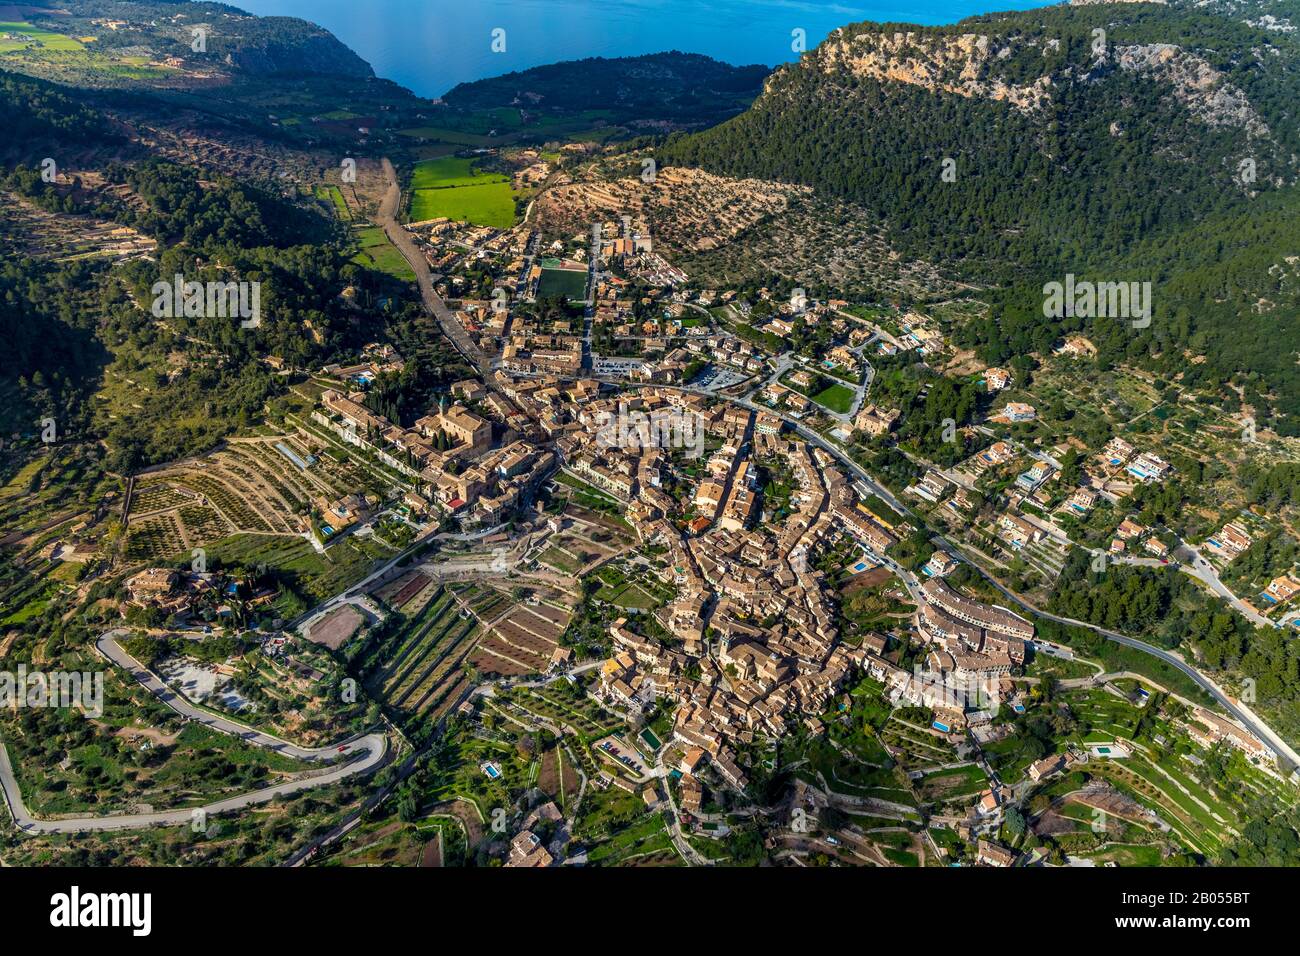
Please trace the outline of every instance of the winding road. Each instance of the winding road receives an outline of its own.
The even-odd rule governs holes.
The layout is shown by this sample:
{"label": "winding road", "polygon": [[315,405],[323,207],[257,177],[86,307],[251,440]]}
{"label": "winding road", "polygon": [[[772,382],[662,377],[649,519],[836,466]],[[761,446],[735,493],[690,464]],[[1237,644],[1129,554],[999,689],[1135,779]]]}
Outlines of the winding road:
{"label": "winding road", "polygon": [[324,764],[346,756],[348,761],[289,781],[223,799],[204,806],[145,813],[71,817],[48,820],[37,819],[26,807],[6,748],[0,742],[0,784],[8,807],[19,830],[32,834],[73,833],[190,825],[199,811],[214,816],[271,801],[277,797],[332,784],[353,776],[366,773],[378,767],[388,755],[388,740],[382,733],[374,733],[320,749],[303,748],[229,719],[195,707],[127,653],[117,641],[126,632],[117,630],[103,634],[95,646],[107,659],[120,666],[172,710],[184,718],[295,759]]}

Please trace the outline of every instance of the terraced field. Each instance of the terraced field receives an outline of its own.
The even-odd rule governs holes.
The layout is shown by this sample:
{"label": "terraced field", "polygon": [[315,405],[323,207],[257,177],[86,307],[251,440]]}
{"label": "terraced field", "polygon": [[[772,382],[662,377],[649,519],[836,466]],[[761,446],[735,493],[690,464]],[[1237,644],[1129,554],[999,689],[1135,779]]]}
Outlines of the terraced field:
{"label": "terraced field", "polygon": [[892,750],[892,754],[904,769],[913,770],[950,762],[956,759],[955,750],[942,738],[931,734],[923,729],[892,717],[880,734],[881,740]]}
{"label": "terraced field", "polygon": [[622,720],[606,713],[593,701],[587,697],[574,698],[559,688],[549,687],[520,689],[511,696],[512,701],[533,715],[557,725],[570,727],[577,731],[584,745],[625,729]]}
{"label": "terraced field", "polygon": [[[316,497],[336,498],[364,486],[366,476],[353,466],[340,466],[317,458],[309,435],[283,436],[233,440],[225,448],[199,460],[184,462],[138,477],[128,527],[127,556],[143,560],[163,559],[238,533],[298,535],[305,529],[305,515]],[[311,466],[303,469],[288,453]]]}
{"label": "terraced field", "polygon": [[135,492],[132,505],[134,513],[144,515],[160,511],[169,510],[193,502],[196,498],[189,490],[174,488],[161,482],[146,486]]}
{"label": "terraced field", "polygon": [[179,554],[188,548],[185,532],[175,512],[169,512],[138,520],[131,525],[126,545],[127,558],[152,561],[169,557]]}
{"label": "terraced field", "polygon": [[227,566],[252,567],[263,564],[283,572],[293,584],[292,591],[301,596],[281,607],[286,619],[295,616],[309,607],[350,587],[374,570],[377,563],[392,558],[392,553],[372,540],[351,536],[323,553],[318,553],[307,540],[300,536],[238,534],[213,543],[206,548],[209,561],[220,560]]}
{"label": "terraced field", "polygon": [[472,662],[482,673],[506,676],[519,676],[546,670],[571,617],[568,611],[544,602],[517,604],[510,608],[504,595],[496,592],[497,597],[482,601],[482,595],[474,595],[481,601],[477,605],[471,602],[470,606],[483,625],[485,633],[473,655]]}
{"label": "terraced field", "polygon": [[627,777],[628,771],[620,763],[599,761],[593,752],[594,742],[615,733],[624,733],[628,729],[622,719],[606,713],[597,703],[569,684],[557,684],[542,688],[516,688],[498,691],[493,708],[503,713],[509,712],[528,723],[559,728],[564,735],[560,745],[541,759],[537,786],[553,793],[552,787],[562,790],[566,801],[575,798],[583,775],[589,782],[611,774]]}
{"label": "terraced field", "polygon": [[388,605],[407,614],[417,613],[427,605],[429,599],[438,592],[431,587],[432,581],[428,576],[419,572],[412,572],[387,584],[375,592],[375,596]]}
{"label": "terraced field", "polygon": [[582,775],[578,767],[563,745],[557,744],[544,752],[541,757],[536,784],[537,788],[546,793],[557,802],[562,811],[567,811],[574,803],[581,785]]}
{"label": "terraced field", "polygon": [[369,689],[392,707],[413,714],[429,714],[437,720],[458,701],[470,682],[463,666],[479,632],[478,626],[472,616],[462,610],[450,591],[438,588],[435,594],[420,611],[409,619],[406,625],[385,648],[379,649],[381,664],[368,680]]}
{"label": "terraced field", "polygon": [[836,749],[827,741],[815,738],[799,752],[798,759],[804,760],[795,771],[795,775],[819,787],[825,786],[838,793],[852,796],[880,799],[910,807],[917,806],[916,797],[904,774],[896,768],[888,769],[868,764]]}
{"label": "terraced field", "polygon": [[964,800],[974,796],[989,786],[988,778],[978,766],[966,765],[928,773],[916,782],[915,787],[919,796],[924,802],[940,803],[952,800]]}
{"label": "terraced field", "polygon": [[[1099,688],[1071,690],[1067,698],[1071,711],[1080,720],[1079,743],[1081,747],[1106,742],[1119,742],[1128,755],[1109,759],[1092,758],[1079,768],[1088,778],[1105,784],[1150,812],[1169,833],[1163,835],[1148,821],[1149,839],[1158,842],[1172,836],[1175,842],[1213,862],[1247,825],[1253,800],[1265,795],[1291,803],[1295,790],[1264,769],[1251,764],[1242,753],[1221,747],[1209,750],[1193,743],[1180,720],[1164,707],[1158,694],[1143,708]],[[1115,850],[1125,861],[1139,865],[1154,852],[1150,847]],[[1046,790],[1053,795],[1067,783],[1058,782]]]}

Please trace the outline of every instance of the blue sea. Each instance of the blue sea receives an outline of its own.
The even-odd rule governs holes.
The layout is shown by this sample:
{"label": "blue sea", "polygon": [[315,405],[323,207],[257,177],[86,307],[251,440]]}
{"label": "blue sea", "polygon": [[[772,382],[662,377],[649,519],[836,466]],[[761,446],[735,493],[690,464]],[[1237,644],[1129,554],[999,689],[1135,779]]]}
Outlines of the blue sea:
{"label": "blue sea", "polygon": [[931,25],[953,23],[968,16],[997,10],[1041,8],[1044,0],[862,0],[714,0],[708,3],[697,0],[230,0],[236,6],[255,14],[299,17],[322,25],[369,62],[379,76],[395,81],[423,96],[439,97],[456,84],[559,61],[596,56],[629,56],[673,50],[705,54],[729,63],[775,65],[798,58],[793,48],[798,30],[810,50],[837,26],[866,20]]}

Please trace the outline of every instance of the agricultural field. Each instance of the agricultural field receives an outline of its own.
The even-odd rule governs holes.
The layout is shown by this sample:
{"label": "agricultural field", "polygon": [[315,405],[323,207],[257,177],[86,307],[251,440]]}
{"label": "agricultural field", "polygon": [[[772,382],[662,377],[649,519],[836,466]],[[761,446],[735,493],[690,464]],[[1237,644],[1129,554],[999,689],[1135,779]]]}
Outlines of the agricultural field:
{"label": "agricultural field", "polygon": [[564,513],[568,525],[547,539],[546,545],[537,557],[539,563],[566,574],[574,574],[590,563],[625,552],[632,541],[622,527],[603,520],[596,515],[571,508]]}
{"label": "agricultural field", "polygon": [[209,566],[252,568],[264,565],[276,572],[281,591],[274,605],[279,615],[287,619],[294,617],[316,604],[341,592],[365,577],[384,561],[392,558],[394,554],[370,540],[350,536],[321,554],[304,537],[241,534],[209,544],[205,549]]}
{"label": "agricultural field", "polygon": [[326,746],[347,737],[364,720],[366,703],[363,698],[351,703],[340,701],[337,682],[344,676],[338,663],[329,655],[311,647],[299,647],[282,658],[272,658],[255,650],[245,653],[237,660],[230,688],[253,706],[241,718],[278,736],[308,747]]}
{"label": "agricultural field", "polygon": [[358,791],[348,785],[278,798],[262,806],[256,813],[232,814],[209,819],[208,831],[196,833],[189,827],[164,827],[142,830],[91,832],[70,837],[66,835],[31,836],[0,850],[0,858],[6,866],[194,866],[233,865],[275,866],[314,835],[335,827],[345,814],[355,811],[361,802]]}
{"label": "agricultural field", "polygon": [[79,51],[85,48],[83,43],[68,36],[23,22],[0,22],[0,54],[26,50],[44,50],[54,52],[64,52]]}
{"label": "agricultural field", "polygon": [[552,488],[552,503],[563,511],[566,506],[570,510],[577,508],[592,514],[606,516],[630,532],[630,526],[623,523],[621,518],[617,517],[623,511],[623,504],[613,497],[591,485],[574,475],[561,470],[554,476]]}
{"label": "agricultural field", "polygon": [[459,701],[471,683],[465,665],[480,630],[473,616],[453,593],[425,578],[421,592],[408,598],[407,607],[420,606],[418,611],[405,614],[402,626],[382,644],[362,666],[369,692],[393,709],[409,715],[427,715],[436,722]]}
{"label": "agricultural field", "polygon": [[98,461],[84,448],[70,444],[28,456],[8,454],[0,462],[0,546],[0,625],[18,624],[41,615],[51,603],[100,566],[105,548],[115,539],[124,487],[120,480],[104,473]]}
{"label": "agricultural field", "polygon": [[[233,440],[223,449],[198,460],[176,463],[138,478],[128,521],[126,554],[129,559],[157,562],[236,534],[300,536],[307,530],[306,519],[315,498],[334,499],[365,485],[365,475],[352,465],[337,465],[325,459],[316,459],[306,437],[286,436]],[[301,461],[314,463],[302,469],[284,452],[289,450]]]}
{"label": "agricultural field", "polygon": [[626,729],[622,719],[608,713],[595,701],[570,684],[558,681],[544,687],[514,688],[500,696],[526,714],[529,719],[557,727],[576,738],[581,750],[587,751],[594,741]]}
{"label": "agricultural field", "polygon": [[918,770],[955,762],[957,758],[952,744],[943,737],[924,726],[895,712],[881,732],[881,739],[899,765],[908,770]]}
{"label": "agricultural field", "polygon": [[675,588],[660,581],[648,573],[646,569],[632,566],[625,562],[613,562],[602,567],[594,574],[601,586],[594,596],[595,600],[611,605],[620,610],[636,613],[652,611],[669,603],[675,595]]}
{"label": "agricultural field", "polygon": [[583,800],[573,828],[574,845],[586,849],[588,864],[593,866],[650,865],[681,866],[681,861],[667,833],[662,813],[647,815],[642,800],[634,793],[629,793],[617,786],[609,786],[604,789],[589,788]]}
{"label": "agricultural field", "polygon": [[568,684],[555,683],[542,688],[514,688],[502,691],[482,702],[483,709],[479,716],[482,727],[496,736],[524,734],[542,742],[543,748],[525,776],[525,783],[549,794],[566,813],[572,813],[584,788],[589,796],[593,787],[607,786],[612,775],[627,779],[627,773],[613,764],[596,758],[592,742],[626,728],[620,719],[607,715],[599,705]]}
{"label": "agricultural field", "polygon": [[1071,429],[1075,434],[1086,433],[1089,422],[1131,425],[1130,435],[1143,427],[1139,424],[1161,404],[1161,394],[1149,381],[1122,368],[1101,372],[1092,363],[1064,357],[1055,357],[1034,375],[1034,381],[1029,391],[1009,400],[1024,400],[1049,409],[1056,403],[1060,403],[1076,414],[1071,419]]}
{"label": "agricultural field", "polygon": [[563,812],[567,812],[575,806],[585,774],[581,768],[562,743],[558,743],[541,754],[535,786],[552,799]]}
{"label": "agricultural field", "polygon": [[102,518],[120,510],[123,482],[105,472],[91,449],[73,445],[59,446],[24,457],[16,453],[9,454],[2,460],[5,471],[0,477],[0,536],[8,546],[19,544],[26,550],[65,536],[69,529],[59,526],[76,518],[86,521],[88,526],[79,530],[78,535],[89,536],[104,529],[98,526]]}
{"label": "agricultural field", "polygon": [[905,775],[898,768],[871,764],[848,752],[841,751],[824,738],[815,738],[805,742],[789,753],[783,751],[782,759],[789,762],[804,761],[794,772],[796,776],[815,786],[848,796],[881,800],[904,807],[916,807],[917,800]]}
{"label": "agricultural field", "polygon": [[443,127],[420,126],[400,130],[398,134],[422,143],[432,142],[449,146],[452,153],[465,147],[482,147],[495,145],[499,140],[483,135],[463,132]]}
{"label": "agricultural field", "polygon": [[466,822],[462,819],[464,802],[446,807],[435,807],[430,813],[410,823],[391,816],[368,820],[351,832],[322,858],[319,865],[334,867],[426,867],[465,866],[470,848]]}
{"label": "agricultural field", "polygon": [[508,677],[540,672],[547,669],[572,616],[571,609],[552,594],[531,594],[524,600],[518,601],[493,588],[471,585],[462,587],[458,594],[483,627],[483,635],[469,660],[481,674]]}
{"label": "agricultural field", "polygon": [[[541,749],[537,736],[510,722],[504,721],[489,711],[485,712],[474,732],[448,736],[447,756],[433,784],[423,796],[437,807],[456,807],[456,817],[466,820],[481,835],[484,821],[493,819],[493,811],[510,808],[522,794],[533,786],[539,773]],[[484,769],[484,764],[491,764],[497,774],[491,777]],[[466,803],[474,808],[466,819]]]}
{"label": "agricultural field", "polygon": [[311,625],[307,639],[314,643],[335,651],[346,645],[365,623],[365,618],[355,607],[346,604],[338,607]]}
{"label": "agricultural field", "polygon": [[157,244],[156,240],[135,230],[107,220],[46,210],[15,193],[3,192],[0,197],[0,247],[8,253],[35,258],[47,258],[62,262],[102,259],[118,261],[136,258],[155,252]]}
{"label": "agricultural field", "polygon": [[431,838],[436,840],[436,829],[429,838],[415,825],[388,818],[377,820],[369,820],[349,833],[337,848],[333,848],[320,865],[334,867],[375,867],[379,866],[412,867],[420,866],[424,851]]}
{"label": "agricultural field", "polygon": [[473,161],[454,157],[445,157],[417,163],[412,175],[410,221],[417,222],[446,217],[458,221],[504,229],[513,226],[515,219],[515,205],[509,178],[501,174],[480,172],[474,168]]}
{"label": "agricultural field", "polygon": [[524,779],[527,785],[540,789],[552,797],[566,814],[572,816],[579,806],[585,810],[593,799],[600,803],[602,787],[610,793],[624,793],[612,784],[612,777],[620,777],[631,787],[630,774],[618,763],[597,758],[593,743],[611,734],[628,731],[621,719],[608,714],[578,686],[560,681],[541,687],[500,689],[491,699],[484,699],[480,724],[495,735],[524,733],[543,744],[539,760]]}
{"label": "agricultural field", "polygon": [[401,281],[415,281],[415,275],[405,257],[392,245],[379,227],[363,227],[355,230],[354,235],[358,243],[359,248],[352,261],[358,264],[387,274]]}
{"label": "agricultural field", "polygon": [[619,829],[608,837],[589,847],[587,851],[587,864],[593,866],[676,866],[683,865],[667,832],[663,814],[657,813],[626,827]]}
{"label": "agricultural field", "polygon": [[[1213,862],[1249,822],[1252,809],[1263,798],[1292,802],[1295,792],[1277,776],[1251,763],[1244,755],[1221,744],[1211,749],[1195,744],[1186,733],[1184,706],[1156,693],[1142,708],[1102,689],[1069,690],[1064,697],[1077,720],[1076,741],[1081,748],[1116,742],[1121,748],[1113,758],[1094,756],[1066,777],[1050,782],[1032,801],[1056,841],[1068,851],[1101,861],[1113,859],[1121,865],[1153,865],[1172,850],[1190,852]],[[1106,826],[1097,834],[1090,825],[1099,817]],[[1060,816],[1080,822],[1072,828],[1059,821]]]}
{"label": "agricultural field", "polygon": [[423,572],[413,571],[384,585],[373,592],[373,596],[389,607],[402,612],[408,616],[420,612],[438,593],[438,589],[430,587],[431,579]]}
{"label": "agricultural field", "polygon": [[[11,20],[0,24],[0,66],[16,72],[30,73],[68,85],[103,86],[121,86],[130,82],[156,82],[175,83],[190,75],[182,68],[161,62],[163,54],[141,46],[119,47],[103,45],[95,35],[84,35],[79,31],[96,29],[83,19],[77,26],[58,30]],[[10,6],[0,12],[11,17],[36,9]]]}
{"label": "agricultural field", "polygon": [[[140,804],[181,807],[200,805],[220,795],[239,792],[307,770],[309,766],[192,723],[183,723],[159,704],[144,711],[129,703],[133,694],[113,671],[105,681],[105,714],[100,720],[67,719],[55,712],[22,711],[17,719],[5,721],[3,735],[27,805],[37,815],[85,812],[121,812]],[[57,766],[43,759],[55,747],[67,755]]]}
{"label": "agricultural field", "polygon": [[943,803],[954,800],[965,800],[973,797],[989,786],[989,780],[982,770],[973,763],[963,766],[930,772],[925,774],[916,781],[915,786],[918,794],[922,800],[928,803]]}
{"label": "agricultural field", "polygon": [[497,107],[463,112],[448,112],[438,117],[437,122],[400,129],[399,134],[421,144],[434,144],[445,149],[458,150],[468,147],[485,147],[504,146],[514,143],[537,143],[549,140],[584,141],[603,141],[627,135],[627,129],[608,122],[616,115],[611,110],[586,110],[567,115],[533,114],[524,122],[519,110],[507,107]]}
{"label": "agricultural field", "polygon": [[340,188],[334,185],[317,185],[313,191],[313,196],[327,205],[342,222],[350,222],[353,218],[351,210]]}

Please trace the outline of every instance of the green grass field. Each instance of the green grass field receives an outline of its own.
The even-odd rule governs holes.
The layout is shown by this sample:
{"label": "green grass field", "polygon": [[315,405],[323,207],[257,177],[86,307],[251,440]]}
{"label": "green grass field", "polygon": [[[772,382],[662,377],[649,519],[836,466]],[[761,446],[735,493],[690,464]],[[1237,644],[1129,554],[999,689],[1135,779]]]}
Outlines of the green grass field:
{"label": "green grass field", "polygon": [[443,217],[465,222],[497,228],[509,228],[515,221],[514,197],[508,178],[500,174],[480,172],[474,168],[472,160],[453,157],[444,157],[417,163],[412,176],[411,220],[417,222]]}
{"label": "green grass field", "polygon": [[503,182],[477,186],[466,186],[434,190],[421,190],[413,196],[411,217],[414,223],[443,217],[462,222],[502,229],[511,228],[515,219],[515,206],[509,183]]}
{"label": "green grass field", "polygon": [[812,397],[813,401],[838,414],[846,414],[851,408],[856,394],[854,390],[842,384],[833,384]]}
{"label": "green grass field", "polygon": [[487,136],[438,127],[423,126],[400,130],[400,135],[416,139],[433,140],[457,146],[479,147],[491,145],[497,141]]}
{"label": "green grass field", "polygon": [[415,281],[415,275],[408,262],[398,249],[389,242],[380,227],[367,227],[356,230],[355,235],[361,248],[351,260],[358,264],[385,273],[403,281]]}
{"label": "green grass field", "polygon": [[[18,34],[32,39],[38,47],[46,50],[63,52],[84,50],[83,44],[70,37],[21,22],[0,22],[0,34]],[[26,49],[31,45],[27,40],[4,37],[0,39],[0,54]]]}
{"label": "green grass field", "polygon": [[314,190],[314,197],[330,203],[340,219],[345,222],[351,221],[352,215],[344,197],[338,187],[333,185],[317,185]]}
{"label": "green grass field", "polygon": [[413,190],[444,188],[507,181],[507,177],[500,174],[478,172],[473,167],[474,160],[454,157],[446,157],[419,163],[414,168],[411,184]]}
{"label": "green grass field", "polygon": [[569,299],[581,298],[586,293],[587,273],[582,271],[548,268],[543,268],[538,287],[538,296],[542,298],[553,296],[559,296]]}

